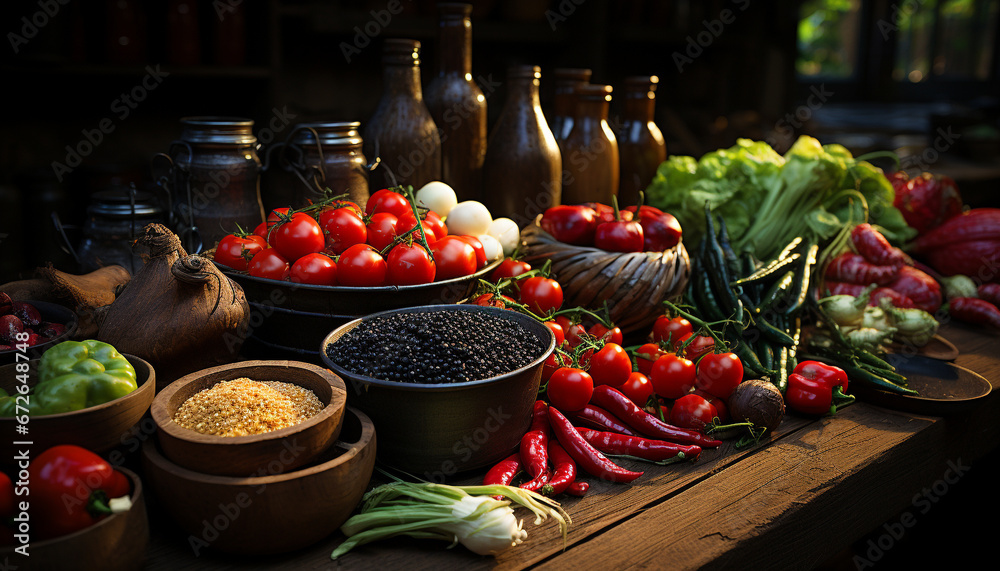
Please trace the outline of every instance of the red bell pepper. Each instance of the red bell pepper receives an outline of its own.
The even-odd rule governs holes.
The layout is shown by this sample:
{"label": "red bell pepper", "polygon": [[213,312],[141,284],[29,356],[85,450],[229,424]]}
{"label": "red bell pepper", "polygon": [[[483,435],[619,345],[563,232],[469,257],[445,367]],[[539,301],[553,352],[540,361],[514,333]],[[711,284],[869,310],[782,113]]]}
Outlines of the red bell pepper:
{"label": "red bell pepper", "polygon": [[539,224],[543,230],[561,242],[578,245],[592,245],[598,221],[597,214],[592,208],[579,205],[559,205],[548,208],[543,214]]}
{"label": "red bell pepper", "polygon": [[109,500],[128,496],[130,492],[130,483],[127,477],[95,453],[75,445],[56,445],[44,451],[32,461],[28,469],[30,494],[34,521],[33,532],[38,534],[36,539],[47,539],[64,535],[83,529],[113,513],[108,504]]}
{"label": "red bell pepper", "polygon": [[657,252],[667,250],[676,246],[682,240],[682,229],[678,220],[671,214],[654,207],[646,205],[631,206],[622,211],[623,215],[627,212],[634,213],[638,210],[638,215],[632,217],[638,219],[643,229],[643,250]]}
{"label": "red bell pepper", "polygon": [[803,361],[797,365],[789,376],[785,396],[786,405],[793,410],[805,414],[816,415],[835,414],[838,408],[845,406],[855,400],[854,396],[845,393],[849,383],[847,374],[838,367],[815,361]]}
{"label": "red bell pepper", "polygon": [[617,200],[613,197],[614,202],[613,206],[615,217],[612,221],[599,223],[595,229],[594,246],[604,250],[618,252],[638,252],[643,250],[644,244],[644,231],[640,221],[623,218],[617,204]]}
{"label": "red bell pepper", "polygon": [[798,363],[794,369],[793,372],[812,380],[816,380],[824,383],[831,387],[832,391],[838,389],[842,392],[846,393],[849,382],[848,376],[844,370],[838,367],[817,361],[806,360]]}

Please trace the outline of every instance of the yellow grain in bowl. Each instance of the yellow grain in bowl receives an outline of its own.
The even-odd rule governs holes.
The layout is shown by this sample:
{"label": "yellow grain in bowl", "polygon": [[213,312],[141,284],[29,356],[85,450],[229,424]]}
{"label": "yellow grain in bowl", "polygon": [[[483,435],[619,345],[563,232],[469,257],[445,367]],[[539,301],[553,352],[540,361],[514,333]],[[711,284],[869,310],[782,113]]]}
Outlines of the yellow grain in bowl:
{"label": "yellow grain in bowl", "polygon": [[180,426],[202,434],[221,436],[242,436],[266,433],[300,423],[321,411],[324,405],[312,391],[296,384],[276,381],[256,381],[245,377],[227,381],[222,381],[193,395],[183,402],[174,415],[173,420]]}

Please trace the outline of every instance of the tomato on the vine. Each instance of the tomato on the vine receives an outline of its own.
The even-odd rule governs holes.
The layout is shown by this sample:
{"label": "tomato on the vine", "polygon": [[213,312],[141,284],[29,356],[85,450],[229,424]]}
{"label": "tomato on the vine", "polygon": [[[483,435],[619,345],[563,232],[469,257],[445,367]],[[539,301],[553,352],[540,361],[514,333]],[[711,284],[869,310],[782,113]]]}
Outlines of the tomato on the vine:
{"label": "tomato on the vine", "polygon": [[333,209],[326,209],[320,213],[319,222],[326,235],[326,247],[335,254],[339,254],[354,244],[365,243],[367,239],[367,229],[365,223],[355,209],[344,207]]}
{"label": "tomato on the vine", "polygon": [[427,250],[420,244],[416,242],[404,242],[398,244],[391,249],[386,258],[388,283],[395,285],[413,285],[429,283],[434,281],[436,272],[435,264]]}
{"label": "tomato on the vine", "polygon": [[[696,335],[691,341],[682,351],[685,357],[693,361],[697,362],[702,356],[712,352],[715,346],[713,337],[702,335]],[[681,344],[686,343],[693,335],[688,335],[681,339]]]}
{"label": "tomato on the vine", "polygon": [[658,358],[666,354],[658,343],[649,342],[642,345],[636,350],[635,359],[638,370],[648,376],[649,375],[653,365]]}
{"label": "tomato on the vine", "polygon": [[255,234],[246,235],[228,234],[221,239],[214,253],[214,261],[230,268],[240,271],[246,271],[253,256],[260,251],[268,247],[266,240],[260,236]]}
{"label": "tomato on the vine", "polygon": [[432,229],[435,235],[435,240],[436,240],[448,235],[448,229],[443,219],[435,212],[431,210],[428,210],[425,215],[424,222],[428,227]]}
{"label": "tomato on the vine", "polygon": [[691,393],[676,399],[671,409],[671,423],[675,426],[697,430],[703,430],[705,426],[711,424],[718,413],[714,406],[706,399],[696,394]]}
{"label": "tomato on the vine", "polygon": [[481,241],[476,236],[462,235],[457,235],[458,238],[468,243],[475,251],[477,263],[477,269],[483,268],[488,262],[488,261],[485,249]]}
{"label": "tomato on the vine", "polygon": [[612,325],[611,329],[600,323],[595,323],[586,331],[591,335],[598,339],[603,339],[608,342],[622,345],[624,336],[622,331],[619,327]]}
{"label": "tomato on the vine", "polygon": [[325,285],[329,286],[336,285],[337,265],[328,255],[320,253],[312,253],[301,257],[291,265],[289,277],[292,282],[314,285]]}
{"label": "tomato on the vine", "polygon": [[553,372],[546,385],[546,395],[551,405],[563,412],[571,412],[580,410],[589,402],[593,394],[594,384],[592,377],[584,370],[572,367],[562,367]]}
{"label": "tomato on the vine", "polygon": [[675,350],[682,340],[693,333],[693,327],[689,320],[682,317],[671,317],[664,315],[658,317],[653,324],[651,334],[651,340],[654,342],[660,342],[669,343],[670,347]]}
{"label": "tomato on the vine", "polygon": [[644,408],[655,393],[653,386],[649,378],[645,375],[639,372],[631,372],[625,381],[618,389],[630,399],[630,400],[641,408]]}
{"label": "tomato on the vine", "polygon": [[367,239],[367,243],[380,252],[390,245],[399,233],[397,229],[398,223],[398,218],[393,214],[386,212],[379,212],[371,215],[366,225]]}
{"label": "tomato on the vine", "polygon": [[584,339],[588,335],[584,326],[580,323],[570,323],[568,327],[564,326],[565,332],[565,337],[568,347],[574,348],[581,344]]}
{"label": "tomato on the vine", "polygon": [[543,322],[552,332],[555,338],[555,346],[558,347],[562,346],[565,341],[565,332],[560,324],[556,321],[552,320],[550,320]]}
{"label": "tomato on the vine", "polygon": [[385,284],[387,271],[386,262],[379,253],[370,244],[357,244],[350,247],[341,254],[337,262],[337,277],[340,285],[349,286],[381,286]]}
{"label": "tomato on the vine", "polygon": [[266,248],[257,253],[250,261],[248,265],[248,272],[250,276],[279,280],[284,280],[288,278],[290,273],[290,264],[284,257],[273,248]]}
{"label": "tomato on the vine", "polygon": [[727,399],[736,387],[742,382],[744,370],[741,360],[734,354],[730,352],[722,353],[709,353],[705,355],[698,361],[697,370],[696,388],[700,389],[723,400]]}
{"label": "tomato on the vine", "polygon": [[[407,212],[397,218],[396,233],[402,235],[408,232],[412,229],[416,227],[416,219],[411,212]],[[438,236],[435,232],[425,220],[421,220],[421,226],[423,233],[428,245],[437,240]],[[414,241],[419,241],[419,236],[414,232],[412,235]]]}
{"label": "tomato on the vine", "polygon": [[717,415],[722,423],[728,422],[730,419],[726,401],[696,388],[692,393],[702,397],[710,403],[716,410]]}
{"label": "tomato on the vine", "polygon": [[673,399],[679,398],[689,393],[696,383],[696,368],[694,362],[684,357],[671,353],[666,353],[658,358],[652,365],[649,376],[656,394],[664,398]]}
{"label": "tomato on the vine", "polygon": [[264,238],[269,245],[273,246],[273,238],[269,235],[270,231],[282,216],[286,216],[291,209],[286,207],[281,208],[277,208],[268,213],[266,220],[260,223],[255,229],[253,233]]}
{"label": "tomato on the vine", "polygon": [[560,284],[555,279],[539,276],[533,276],[521,282],[520,295],[521,302],[540,315],[546,315],[559,309],[563,303],[563,292]]}
{"label": "tomato on the vine", "polygon": [[317,220],[303,212],[297,212],[286,218],[282,218],[271,231],[271,238],[273,247],[288,260],[292,262],[307,254],[319,252],[325,247],[325,236]]}
{"label": "tomato on the vine", "polygon": [[475,249],[467,242],[454,235],[450,235],[442,238],[430,245],[437,268],[437,280],[443,280],[470,275],[476,272],[478,264]]}
{"label": "tomato on the vine", "polygon": [[593,379],[595,385],[609,385],[616,388],[620,387],[626,382],[633,371],[632,364],[627,352],[619,345],[615,343],[605,343],[605,345],[590,356],[588,371]]}
{"label": "tomato on the vine", "polygon": [[366,214],[385,212],[392,214],[398,218],[403,216],[407,212],[412,213],[412,208],[406,196],[389,189],[382,189],[371,196],[366,206]]}
{"label": "tomato on the vine", "polygon": [[525,262],[511,258],[504,258],[501,262],[493,271],[490,276],[490,280],[494,283],[498,283],[504,279],[515,277],[530,271],[532,269],[531,265]]}
{"label": "tomato on the vine", "polygon": [[504,309],[516,303],[516,301],[508,296],[489,292],[480,295],[473,300],[473,305],[492,307],[496,307]]}
{"label": "tomato on the vine", "polygon": [[551,353],[543,362],[541,380],[543,384],[548,382],[554,372],[562,368],[570,366],[570,358],[561,352],[557,350]]}

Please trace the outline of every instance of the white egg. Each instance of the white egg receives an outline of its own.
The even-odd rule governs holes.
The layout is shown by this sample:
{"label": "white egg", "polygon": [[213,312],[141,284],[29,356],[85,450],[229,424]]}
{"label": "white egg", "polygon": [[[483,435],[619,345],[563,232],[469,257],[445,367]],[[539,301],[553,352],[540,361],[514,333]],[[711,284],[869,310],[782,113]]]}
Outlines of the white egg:
{"label": "white egg", "polygon": [[494,237],[488,234],[478,235],[477,237],[482,244],[488,261],[491,262],[503,258],[505,254],[501,243]]}
{"label": "white egg", "polygon": [[457,196],[454,190],[446,183],[439,181],[432,181],[427,183],[416,192],[415,197],[416,204],[429,209],[433,211],[442,218],[446,217],[457,204]]}
{"label": "white egg", "polygon": [[452,208],[445,221],[450,234],[477,236],[488,233],[489,226],[492,222],[492,217],[486,206],[479,201],[468,200],[459,203]]}
{"label": "white egg", "polygon": [[520,230],[516,223],[510,218],[501,217],[493,220],[487,232],[487,234],[496,239],[502,246],[504,255],[508,256],[515,250],[519,243],[520,237]]}

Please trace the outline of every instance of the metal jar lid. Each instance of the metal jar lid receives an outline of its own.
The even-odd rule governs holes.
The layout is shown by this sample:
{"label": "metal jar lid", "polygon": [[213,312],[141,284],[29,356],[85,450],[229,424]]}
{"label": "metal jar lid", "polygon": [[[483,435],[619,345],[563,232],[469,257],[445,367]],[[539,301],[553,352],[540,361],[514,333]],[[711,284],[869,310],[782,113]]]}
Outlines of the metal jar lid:
{"label": "metal jar lid", "polygon": [[359,135],[360,121],[348,121],[346,122],[310,122],[297,125],[296,130],[291,142],[300,146],[314,145],[317,141],[324,147],[361,147],[363,138]]}
{"label": "metal jar lid", "polygon": [[222,117],[206,116],[204,117],[186,117],[181,119],[182,129],[180,140],[185,142],[197,144],[254,145],[258,141],[252,131],[254,120],[234,117]]}
{"label": "metal jar lid", "polygon": [[162,215],[163,212],[152,193],[145,191],[136,191],[134,195],[134,206],[128,189],[110,189],[92,193],[90,197],[91,202],[86,209],[93,215],[111,218],[151,217]]}

